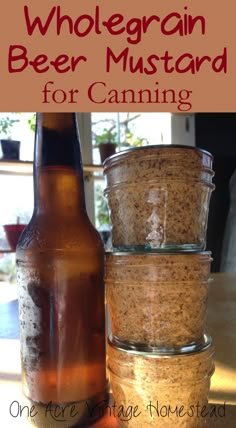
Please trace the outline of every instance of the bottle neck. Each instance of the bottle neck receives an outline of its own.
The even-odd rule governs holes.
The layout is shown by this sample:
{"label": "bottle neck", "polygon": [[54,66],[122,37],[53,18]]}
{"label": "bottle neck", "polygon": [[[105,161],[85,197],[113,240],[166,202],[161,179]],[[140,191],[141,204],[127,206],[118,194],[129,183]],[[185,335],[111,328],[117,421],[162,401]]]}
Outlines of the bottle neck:
{"label": "bottle neck", "polygon": [[34,159],[34,212],[46,215],[53,215],[57,218],[72,215],[80,216],[86,214],[82,165],[79,138],[75,113],[37,113]]}

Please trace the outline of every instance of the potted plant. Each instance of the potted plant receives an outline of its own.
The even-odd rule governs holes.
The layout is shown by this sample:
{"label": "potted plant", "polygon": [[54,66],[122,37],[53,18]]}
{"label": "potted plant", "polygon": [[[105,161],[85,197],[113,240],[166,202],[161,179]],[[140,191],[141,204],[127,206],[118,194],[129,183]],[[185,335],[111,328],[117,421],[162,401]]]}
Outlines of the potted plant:
{"label": "potted plant", "polygon": [[[116,146],[120,150],[129,148],[133,147],[137,147],[149,144],[148,139],[137,136],[137,131],[132,129],[132,125],[135,125],[136,120],[140,117],[140,114],[131,115],[130,113],[126,113],[126,117],[122,120],[117,121],[116,119],[110,118],[105,119],[101,119],[96,122],[93,122],[93,141],[95,142],[94,147],[98,147],[99,149],[101,161],[102,163],[108,157],[116,153]],[[107,125],[104,128],[104,122]],[[117,127],[118,131],[114,132]]]}
{"label": "potted plant", "polygon": [[26,226],[26,224],[22,224],[20,223],[20,219],[18,216],[16,224],[7,224],[3,225],[4,231],[5,231],[8,243],[12,251],[15,251],[18,240],[21,234]]}
{"label": "potted plant", "polygon": [[20,148],[20,141],[11,139],[11,132],[15,122],[16,123],[20,120],[11,118],[7,115],[6,116],[0,117],[0,134],[6,136],[6,138],[1,138],[2,159],[9,160],[19,160]]}
{"label": "potted plant", "polygon": [[117,135],[118,134],[113,131],[115,127],[114,124],[110,129],[104,128],[101,134],[97,135],[95,135],[95,144],[99,149],[101,161],[103,163],[107,157],[111,156],[111,155],[115,154],[117,145],[116,141]]}

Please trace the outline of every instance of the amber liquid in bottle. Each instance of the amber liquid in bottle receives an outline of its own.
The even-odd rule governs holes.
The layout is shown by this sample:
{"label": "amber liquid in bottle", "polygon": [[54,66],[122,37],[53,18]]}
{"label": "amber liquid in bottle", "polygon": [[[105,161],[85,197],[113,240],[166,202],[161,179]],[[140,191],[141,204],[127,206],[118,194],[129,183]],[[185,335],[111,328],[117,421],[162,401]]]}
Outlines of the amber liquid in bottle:
{"label": "amber liquid in bottle", "polygon": [[43,428],[56,427],[66,428],[92,422],[98,415],[96,405],[106,399],[107,381],[106,376],[104,294],[104,251],[102,242],[98,233],[90,222],[86,212],[79,140],[77,130],[75,113],[39,113],[37,117],[34,162],[34,210],[32,218],[21,237],[16,251],[19,299],[20,334],[23,382],[23,392],[29,401],[28,407],[36,406],[31,415],[32,423]]}

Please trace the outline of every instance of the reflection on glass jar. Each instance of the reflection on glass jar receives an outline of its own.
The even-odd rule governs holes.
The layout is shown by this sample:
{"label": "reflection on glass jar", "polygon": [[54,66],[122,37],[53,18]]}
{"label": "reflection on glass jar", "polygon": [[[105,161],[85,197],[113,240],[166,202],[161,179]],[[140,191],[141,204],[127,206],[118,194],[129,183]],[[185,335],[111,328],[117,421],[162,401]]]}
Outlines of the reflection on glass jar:
{"label": "reflection on glass jar", "polygon": [[107,159],[104,165],[104,171],[107,181],[107,187],[104,193],[107,197],[111,215],[113,247],[120,251],[131,250],[164,251],[180,250],[193,251],[200,251],[205,249],[206,233],[210,197],[213,189],[212,178],[214,174],[212,170],[212,156],[207,152],[191,147],[171,146],[153,146],[138,148],[126,151]]}
{"label": "reflection on glass jar", "polygon": [[118,410],[116,414],[119,428],[171,428],[175,427],[202,428],[205,424],[207,403],[211,377],[214,371],[213,356],[213,350],[210,338],[206,338],[205,346],[198,352],[170,356],[147,353],[138,353],[115,347],[110,340],[108,347],[108,363],[115,407]]}
{"label": "reflection on glass jar", "polygon": [[146,350],[162,347],[166,349],[191,348],[202,342],[204,331],[211,258],[210,251],[200,253],[165,254],[147,253],[142,254],[134,253],[120,253],[106,254],[106,287],[111,319],[111,330],[114,337],[121,343],[131,343],[133,348]]}

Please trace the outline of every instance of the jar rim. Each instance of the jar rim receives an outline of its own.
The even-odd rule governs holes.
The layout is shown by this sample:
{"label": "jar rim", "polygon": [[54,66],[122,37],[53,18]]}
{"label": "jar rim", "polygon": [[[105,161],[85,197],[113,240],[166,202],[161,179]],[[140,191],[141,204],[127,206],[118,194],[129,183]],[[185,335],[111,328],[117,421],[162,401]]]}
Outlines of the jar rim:
{"label": "jar rim", "polygon": [[108,345],[112,348],[127,355],[145,358],[149,359],[169,359],[186,357],[193,356],[208,350],[208,349],[212,348],[212,352],[214,352],[213,344],[212,343],[212,339],[210,335],[204,334],[202,340],[197,344],[174,349],[170,349],[162,347],[160,348],[155,348],[151,351],[146,351],[138,350],[130,345],[119,345],[118,341],[111,335],[108,338]]}
{"label": "jar rim", "polygon": [[[189,280],[176,280],[171,282],[170,279],[166,280],[162,278],[158,278],[155,280],[147,280],[142,281],[140,280],[137,284],[137,281],[127,279],[125,283],[125,287],[131,286],[135,286],[136,288],[141,287],[148,286],[144,289],[147,290],[149,285],[150,286],[157,287],[157,282],[159,287],[161,283],[165,284],[165,288],[167,286],[172,286],[178,288],[181,284],[186,285],[190,284],[192,288],[193,285],[199,286],[197,287],[203,286],[207,287],[213,280],[213,278],[209,278],[206,280],[197,279]],[[124,282],[125,281],[115,279],[115,281],[112,276],[105,275],[105,280],[106,284],[123,284]],[[171,294],[170,290],[167,295]],[[172,291],[173,294],[176,291]],[[137,266],[134,267],[137,268]]]}
{"label": "jar rim", "polygon": [[109,163],[113,164],[115,160],[120,161],[120,157],[125,157],[127,154],[139,151],[141,152],[145,150],[154,149],[156,150],[161,149],[161,150],[165,149],[169,150],[176,149],[193,150],[192,151],[203,153],[202,154],[207,156],[212,160],[214,159],[212,154],[206,150],[199,147],[185,145],[177,144],[162,144],[158,145],[150,145],[139,147],[132,147],[115,154],[107,158],[106,159],[103,163],[104,170],[106,168],[107,168]]}
{"label": "jar rim", "polygon": [[130,252],[126,251],[106,251],[105,254],[109,259],[113,259],[114,256],[114,260],[118,257],[126,256],[125,264],[126,263],[127,265],[127,256],[138,259],[140,256],[146,258],[150,261],[150,256],[158,258],[170,256],[173,258],[185,259],[187,257],[192,258],[197,260],[199,258],[203,258],[207,261],[212,261],[213,260],[211,256],[213,252],[209,251],[189,251],[184,253],[178,252],[162,252],[134,251]]}
{"label": "jar rim", "polygon": [[[104,190],[104,196],[107,196],[107,194],[113,191],[120,190],[120,188],[124,189],[126,186],[126,188],[135,187],[139,186],[139,192],[143,186],[144,190],[149,190],[148,186],[154,186],[157,188],[161,187],[160,186],[160,182],[164,182],[168,184],[170,182],[177,183],[185,183],[185,180],[181,179],[172,179],[168,178],[168,179],[165,178],[161,179],[157,178],[154,180],[146,180],[142,181],[142,185],[141,186],[139,182],[120,182],[107,187]],[[201,180],[189,180],[191,181],[191,185],[193,184],[207,187],[212,191],[216,190],[215,189],[215,184],[213,183]]]}

